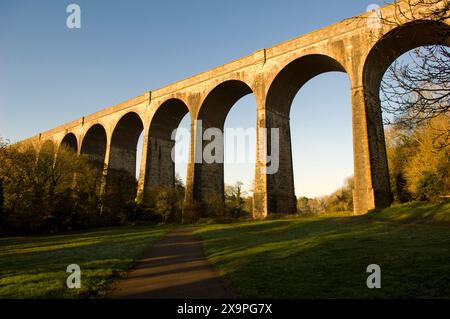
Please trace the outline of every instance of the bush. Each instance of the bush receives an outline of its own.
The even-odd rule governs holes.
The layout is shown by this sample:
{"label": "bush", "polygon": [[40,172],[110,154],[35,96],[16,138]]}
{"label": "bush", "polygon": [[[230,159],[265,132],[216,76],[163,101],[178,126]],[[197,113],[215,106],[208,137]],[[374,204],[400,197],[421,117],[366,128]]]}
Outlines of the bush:
{"label": "bush", "polygon": [[311,199],[304,197],[299,198],[297,201],[297,210],[299,214],[304,215],[315,215],[323,213],[340,212],[348,212],[353,211],[353,193],[354,185],[353,178],[347,178],[344,186],[336,191],[330,195],[319,198]]}
{"label": "bush", "polygon": [[449,115],[442,114],[421,125],[408,128],[400,126],[391,127],[386,131],[387,143],[387,152],[390,172],[391,186],[395,201],[401,203],[407,202],[413,200],[432,200],[444,195],[448,195],[450,188],[449,174],[450,168],[450,161],[448,140],[449,124]]}
{"label": "bush", "polygon": [[243,190],[243,182],[237,182],[231,186],[226,186],[225,191],[225,210],[226,208],[225,216],[223,216],[226,220],[231,219],[238,219],[242,217],[248,217],[252,215],[253,205],[253,197],[245,197],[246,194]]}
{"label": "bush", "polygon": [[425,172],[418,182],[416,188],[418,196],[417,199],[423,201],[428,201],[437,199],[440,194],[443,187],[442,181],[436,173],[432,172]]}
{"label": "bush", "polygon": [[183,205],[182,218],[182,223],[185,224],[191,224],[196,223],[199,221],[200,215],[199,210],[200,212],[200,206],[197,202],[193,201],[184,201]]}
{"label": "bush", "polygon": [[205,218],[222,218],[226,217],[226,206],[225,208],[223,197],[219,195],[213,194],[209,194],[204,197],[204,198],[200,204],[200,216],[198,217]]}
{"label": "bush", "polygon": [[154,215],[148,216],[148,212],[134,203],[136,179],[122,174],[111,174],[110,189],[102,196],[102,190],[105,184],[103,163],[93,162],[83,156],[79,156],[71,150],[62,146],[57,151],[55,145],[47,142],[41,148],[39,152],[31,145],[2,146],[0,154],[0,178],[3,187],[3,212],[0,219],[3,232],[27,234],[38,233],[51,233],[82,228],[118,225],[136,221],[140,218],[145,216],[145,220],[151,222],[157,220]]}
{"label": "bush", "polygon": [[172,222],[181,222],[181,208],[180,203],[175,190],[166,188],[159,190],[156,198],[155,209],[155,213],[161,216],[163,223]]}

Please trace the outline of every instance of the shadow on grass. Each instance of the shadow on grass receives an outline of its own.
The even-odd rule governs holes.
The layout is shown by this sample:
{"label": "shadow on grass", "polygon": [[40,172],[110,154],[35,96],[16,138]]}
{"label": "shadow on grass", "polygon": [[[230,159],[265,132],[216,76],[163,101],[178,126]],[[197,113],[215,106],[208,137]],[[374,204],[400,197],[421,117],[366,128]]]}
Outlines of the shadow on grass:
{"label": "shadow on grass", "polygon": [[[137,226],[133,227],[122,227],[52,236],[1,238],[0,243],[0,296],[4,298],[36,298],[59,297],[68,298],[100,295],[112,278],[120,276],[132,265],[134,260],[141,256],[145,248],[154,240],[165,234],[171,228],[167,226]],[[66,288],[65,281],[67,277],[66,267],[71,264],[79,264],[82,271],[82,289],[70,290]]]}
{"label": "shadow on grass", "polygon": [[[450,288],[448,284],[450,277],[450,239],[448,227],[441,227],[384,223],[366,216],[335,218],[311,218],[241,224],[237,226],[217,225],[203,227],[197,231],[203,238],[208,257],[228,279],[238,294],[244,297],[261,298],[409,298],[450,298]],[[382,289],[371,290],[366,287],[367,266],[375,263],[382,267]]]}
{"label": "shadow on grass", "polygon": [[444,202],[430,203],[416,202],[400,205],[395,205],[389,208],[382,210],[373,210],[368,214],[369,218],[375,218],[379,220],[390,222],[410,223],[421,224],[430,224],[442,226],[450,226],[450,201],[442,201]]}

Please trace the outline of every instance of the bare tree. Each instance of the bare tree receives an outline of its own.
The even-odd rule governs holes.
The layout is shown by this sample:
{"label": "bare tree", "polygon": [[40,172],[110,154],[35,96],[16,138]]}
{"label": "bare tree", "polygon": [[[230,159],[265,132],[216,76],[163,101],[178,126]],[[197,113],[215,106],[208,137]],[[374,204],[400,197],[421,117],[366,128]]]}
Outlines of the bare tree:
{"label": "bare tree", "polygon": [[[380,96],[383,112],[387,115],[384,119],[386,124],[393,124],[408,128],[412,128],[427,123],[432,119],[442,114],[449,115],[450,105],[450,47],[438,44],[430,46],[420,47],[409,52],[407,59],[399,59],[390,66],[385,75],[382,82]],[[450,0],[408,0],[395,2],[395,14],[390,18],[381,18],[382,22],[388,25],[399,26],[406,23],[421,20],[429,20],[435,22],[447,23],[450,18]],[[448,127],[438,133],[436,141],[440,141],[435,145],[438,149],[448,146],[450,141],[450,122]],[[444,44],[450,37],[450,27],[441,29],[436,39],[441,39]],[[421,18],[416,16],[420,10]],[[407,2],[406,6],[401,4]]]}
{"label": "bare tree", "polygon": [[438,116],[449,111],[450,101],[450,52],[448,47],[440,46],[428,46],[415,49],[409,53],[409,57],[412,63],[406,63],[403,61],[397,61],[392,64],[383,78],[381,89],[383,110],[393,117],[385,119],[388,124],[401,124],[405,126],[415,126]]}

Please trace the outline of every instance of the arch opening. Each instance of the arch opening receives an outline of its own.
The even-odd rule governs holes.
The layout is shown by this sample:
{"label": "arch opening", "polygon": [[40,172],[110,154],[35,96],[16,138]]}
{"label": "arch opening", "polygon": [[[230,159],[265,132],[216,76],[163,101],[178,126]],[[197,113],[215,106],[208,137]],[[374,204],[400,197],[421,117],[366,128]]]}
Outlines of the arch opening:
{"label": "arch opening", "polygon": [[424,46],[439,45],[450,46],[450,38],[447,36],[450,32],[450,26],[441,22],[423,21],[415,21],[398,27],[392,30],[380,39],[371,50],[365,62],[363,73],[363,80],[366,91],[374,97],[378,96],[379,91],[381,84],[382,78],[391,64],[398,58],[405,53],[413,49]]}
{"label": "arch opening", "polygon": [[[67,166],[63,170],[69,168],[69,170],[74,168],[73,164],[75,164],[75,160],[78,156],[78,144],[76,136],[72,133],[67,133],[64,137],[58,147],[57,151],[55,155],[55,167],[62,167]],[[75,179],[75,174],[74,177]]]}
{"label": "arch opening", "polygon": [[266,102],[266,107],[270,110],[278,112],[286,116],[289,116],[290,109],[293,101],[298,91],[311,79],[321,74],[328,72],[346,72],[343,66],[336,60],[328,56],[315,54],[301,57],[291,62],[280,71],[272,83],[269,89]]}
{"label": "arch opening", "polygon": [[[180,179],[176,174],[176,169],[186,169],[189,155],[189,138],[190,134],[189,130],[190,124],[189,110],[186,104],[180,99],[172,98],[162,103],[155,113],[151,121],[148,133],[147,150],[147,159],[145,165],[144,198],[144,202],[149,202],[153,196],[162,190],[172,190],[176,186],[178,191],[184,192],[184,186]],[[184,121],[186,127],[180,129],[180,123]],[[185,147],[180,147],[182,143]]]}
{"label": "arch opening", "polygon": [[175,135],[175,178],[177,183],[185,188],[187,181],[187,169],[189,161],[190,151],[190,136],[191,120],[190,113],[186,113],[182,119],[179,125]]}
{"label": "arch opening", "polygon": [[60,147],[62,146],[76,153],[78,152],[78,144],[76,136],[72,133],[67,133],[69,134],[66,134],[61,142]]}
{"label": "arch opening", "polygon": [[80,151],[81,155],[87,156],[90,161],[98,164],[103,168],[105,158],[107,139],[106,131],[101,124],[95,124],[90,127],[83,138]]}
{"label": "arch opening", "polygon": [[256,129],[256,118],[255,113],[257,109],[255,95],[249,93],[237,101],[232,107],[227,115],[224,126],[224,175],[226,212],[228,218],[248,217],[252,216],[253,210],[253,198],[256,158],[256,138],[257,134]]}
{"label": "arch opening", "polygon": [[365,107],[366,112],[370,159],[372,167],[371,172],[371,180],[374,191],[374,207],[386,207],[390,205],[393,199],[390,185],[385,136],[382,117],[380,91],[383,76],[393,62],[403,54],[413,49],[424,46],[437,45],[450,46],[450,38],[448,37],[450,26],[441,22],[425,21],[415,21],[397,27],[386,34],[376,43],[369,53],[365,62],[363,70],[363,79]]}
{"label": "arch opening", "polygon": [[[295,195],[297,199],[297,209],[300,214],[317,213],[336,211],[353,211],[352,177],[354,173],[353,145],[352,134],[352,117],[350,81],[346,73],[328,72],[319,75],[307,82],[298,92],[293,101],[290,116],[293,145],[292,152]],[[323,94],[324,90],[328,94]]]}
{"label": "arch opening", "polygon": [[[98,195],[102,193],[103,182],[104,182],[102,177],[104,172],[105,166],[105,158],[107,143],[107,138],[106,131],[101,124],[93,124],[88,130],[85,134],[81,142],[80,155],[86,157],[91,164],[93,169],[91,177],[95,178],[95,191]],[[82,176],[78,176],[78,178],[83,178]]]}
{"label": "arch opening", "polygon": [[[267,176],[268,208],[268,212],[285,213],[289,214],[297,212],[297,200],[295,191],[294,168],[292,145],[291,119],[290,118],[292,105],[296,96],[305,84],[315,77],[325,73],[334,72],[346,73],[345,68],[336,60],[328,56],[317,54],[300,57],[286,65],[276,76],[269,88],[266,100],[266,107],[267,111],[266,120],[266,124],[268,128],[279,128],[279,167],[277,172]],[[294,135],[295,139],[299,138],[301,142],[302,137]],[[300,154],[302,150],[298,150]]]}
{"label": "arch opening", "polygon": [[114,129],[111,139],[109,159],[108,163],[107,186],[106,193],[116,195],[121,198],[123,202],[132,200],[136,197],[137,191],[136,169],[137,155],[137,148],[138,140],[143,130],[143,124],[141,119],[138,114],[131,112],[126,114],[119,120]]}
{"label": "arch opening", "polygon": [[[202,160],[196,160],[195,171],[194,199],[198,201],[202,206],[201,213],[205,217],[215,215],[219,215],[223,216],[225,207],[224,162],[224,125],[231,108],[243,97],[253,93],[252,89],[244,82],[236,80],[231,80],[220,84],[213,89],[207,96],[201,106],[197,119],[201,121],[201,130],[197,130],[197,134],[201,134],[201,138],[206,138],[210,140],[203,140],[202,147]],[[211,134],[207,133],[210,128],[216,131],[210,130]],[[209,159],[204,157],[210,155]],[[253,114],[255,114],[256,106]]]}

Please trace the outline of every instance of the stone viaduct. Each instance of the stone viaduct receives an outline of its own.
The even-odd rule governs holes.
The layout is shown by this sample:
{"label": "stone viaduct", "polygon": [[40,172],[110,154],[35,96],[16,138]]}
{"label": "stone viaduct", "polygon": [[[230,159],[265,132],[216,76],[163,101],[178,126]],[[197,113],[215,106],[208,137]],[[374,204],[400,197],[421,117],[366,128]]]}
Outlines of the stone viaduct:
{"label": "stone viaduct", "polygon": [[[290,213],[296,210],[291,149],[296,141],[291,141],[289,116],[291,104],[296,94],[307,81],[324,72],[338,71],[347,73],[351,86],[351,96],[354,161],[354,211],[359,215],[373,208],[388,206],[391,202],[391,194],[379,95],[381,79],[390,64],[403,53],[419,46],[437,44],[450,45],[450,40],[437,36],[438,32],[449,29],[449,21],[439,23],[420,19],[421,11],[416,9],[414,23],[405,17],[397,18],[398,9],[394,4],[380,8],[380,15],[386,19],[395,17],[396,23],[379,23],[374,12],[352,18],[269,48],[257,51],[250,55],[224,65],[153,91],[148,92],[119,104],[37,135],[27,140],[38,147],[48,141],[52,141],[57,145],[65,144],[80,154],[85,154],[104,163],[106,170],[123,169],[135,177],[136,153],[138,138],[144,131],[144,140],[137,193],[138,200],[145,200],[145,191],[153,187],[174,186],[174,164],[171,158],[171,150],[175,142],[171,140],[171,132],[177,128],[182,118],[189,112],[191,123],[190,161],[187,166],[186,200],[201,202],[208,194],[224,194],[224,177],[223,164],[195,163],[196,136],[203,133],[196,130],[196,120],[203,120],[203,129],[210,127],[223,128],[227,113],[239,99],[248,94],[254,94],[256,101],[255,117],[257,128],[279,128],[280,138],[280,164],[277,174],[265,174],[265,163],[257,160],[255,168],[254,201],[254,218],[263,218],[272,213]],[[256,152],[270,152],[270,143]],[[406,2],[398,4],[407,11]],[[257,140],[265,138],[258,133]]]}

